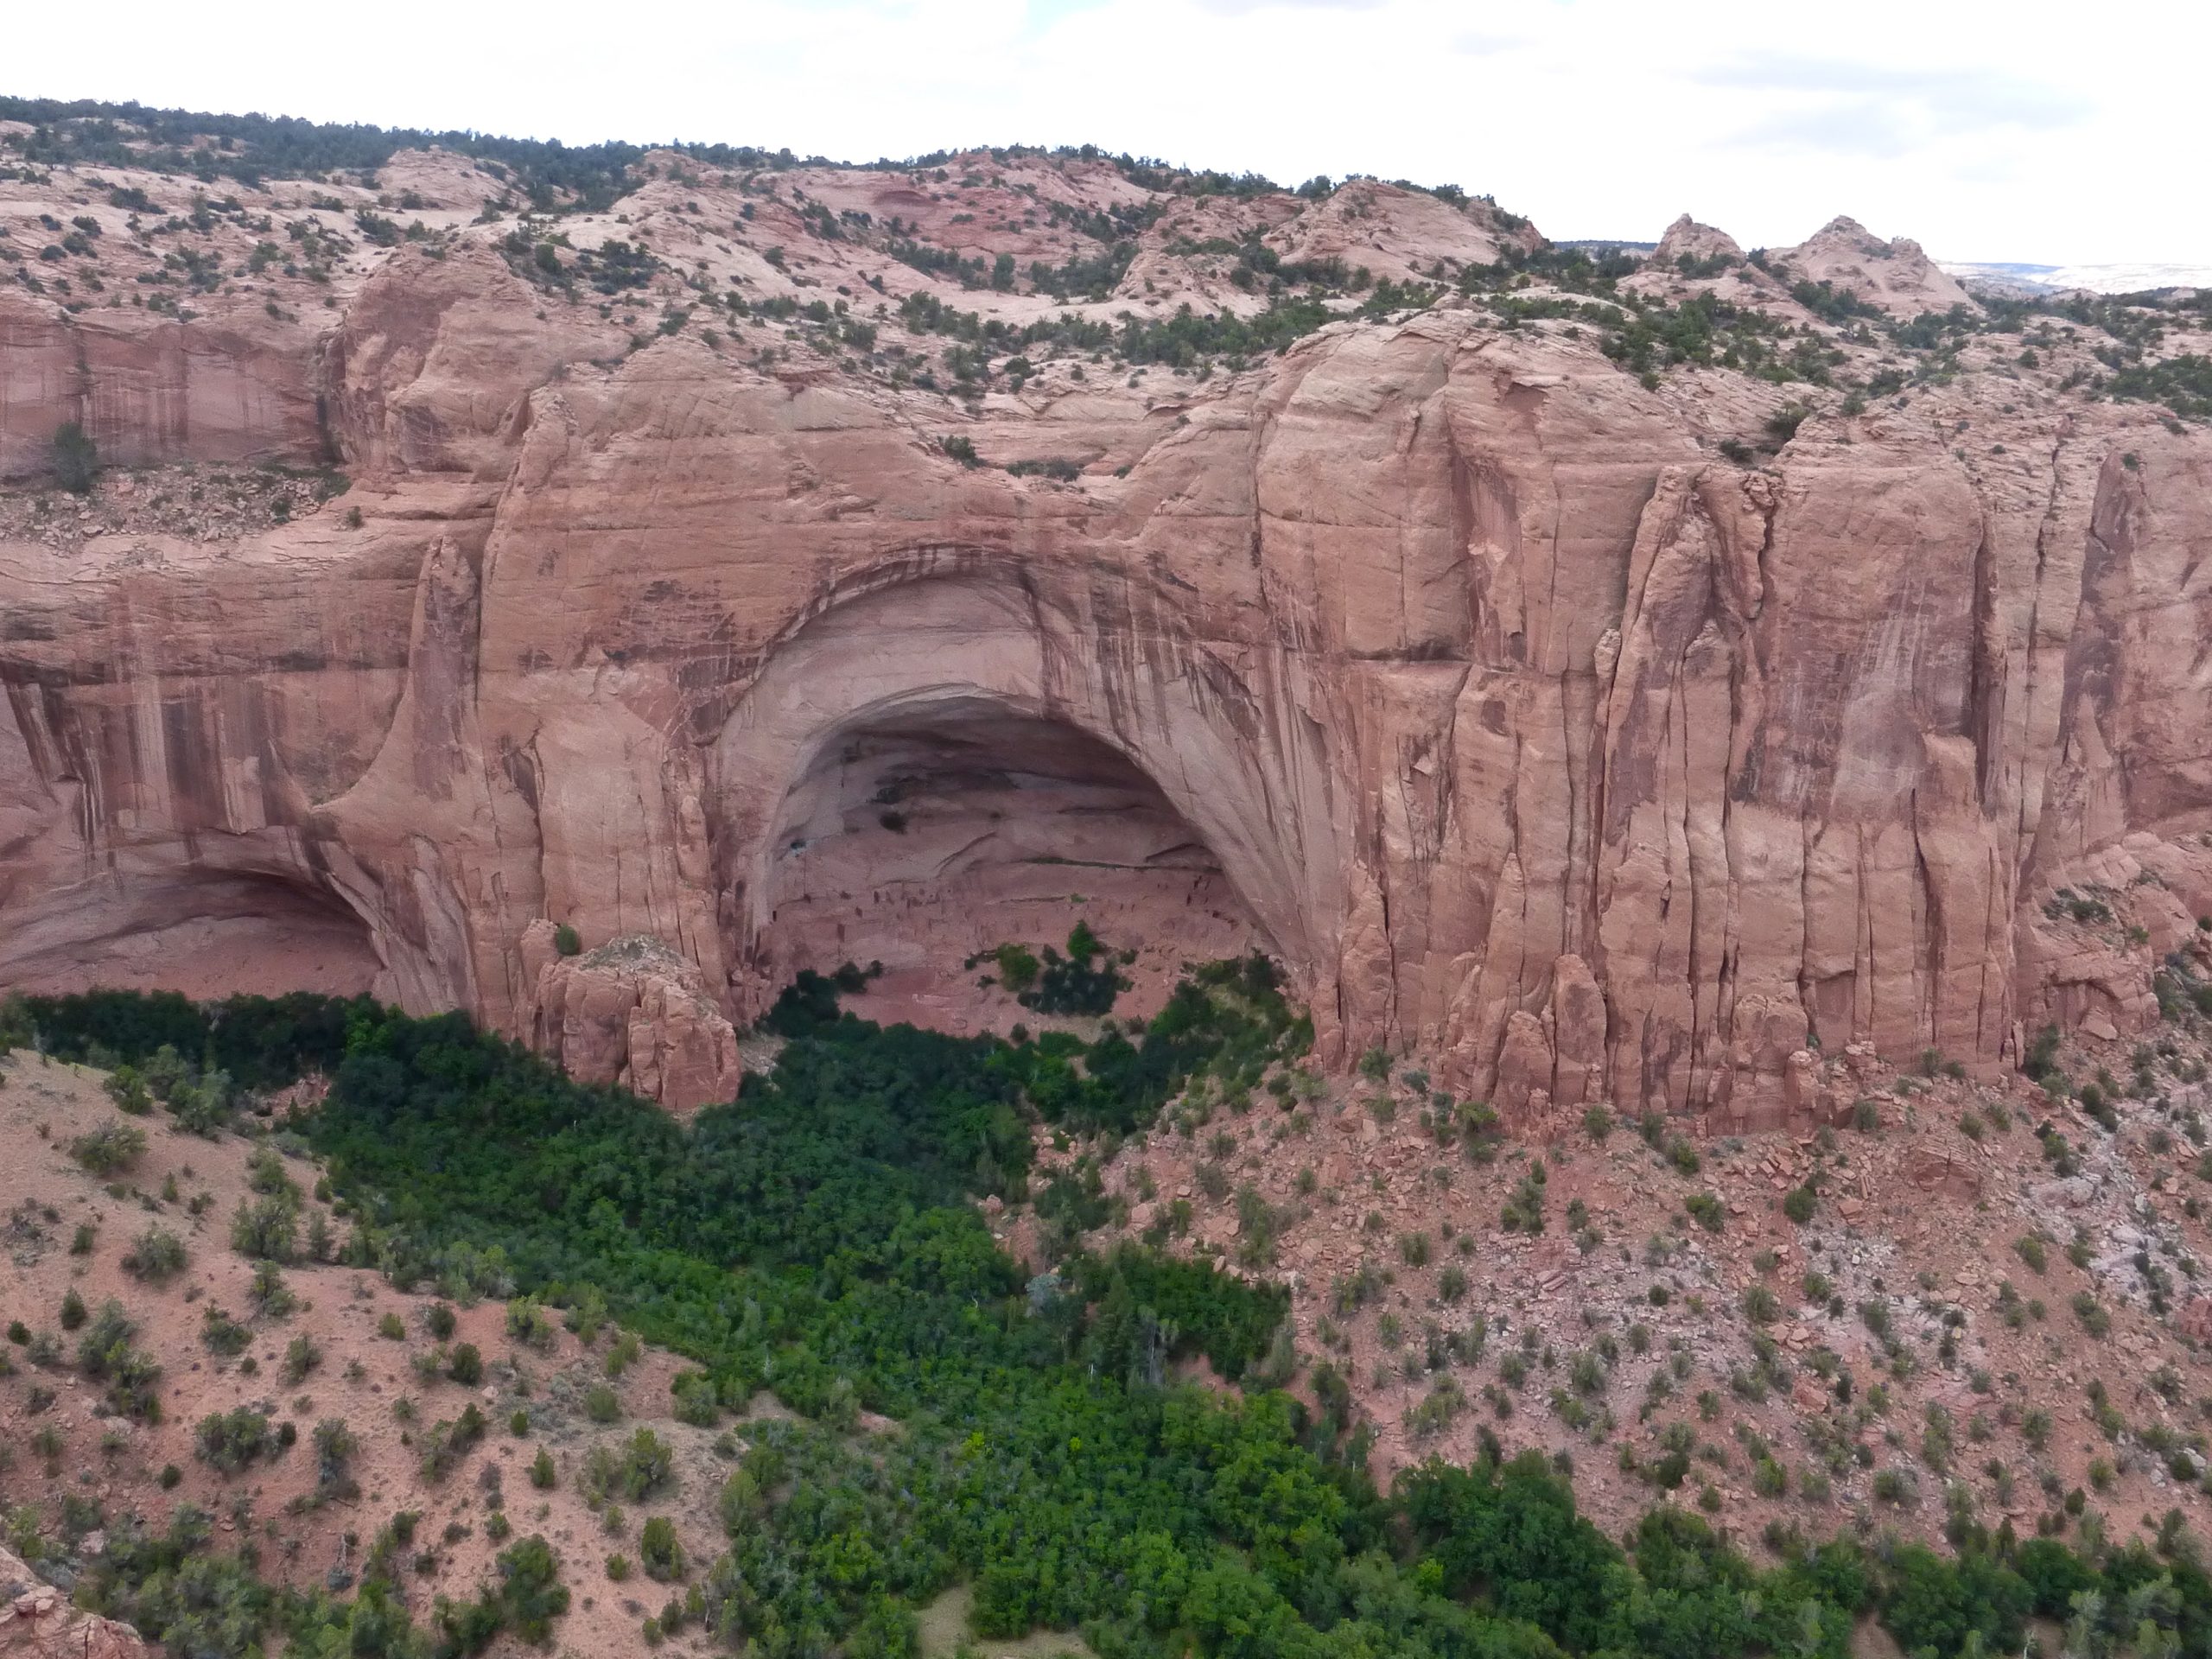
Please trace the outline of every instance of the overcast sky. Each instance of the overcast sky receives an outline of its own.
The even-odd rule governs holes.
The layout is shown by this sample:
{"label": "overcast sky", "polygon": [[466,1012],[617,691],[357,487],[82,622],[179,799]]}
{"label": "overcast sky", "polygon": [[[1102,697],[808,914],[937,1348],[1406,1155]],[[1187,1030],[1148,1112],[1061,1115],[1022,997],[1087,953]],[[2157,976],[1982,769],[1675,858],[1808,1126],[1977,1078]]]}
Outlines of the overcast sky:
{"label": "overcast sky", "polygon": [[6,25],[5,91],[563,138],[726,140],[859,160],[986,143],[1084,143],[1294,181],[1319,174],[1370,173],[1490,193],[1554,236],[1649,238],[1685,210],[1754,245],[1796,242],[1839,212],[1955,260],[2212,260],[2212,203],[2202,134],[2212,7],[2172,3],[2047,8],[1920,0],[1807,5],[1785,0],[1535,0],[1504,6],[1437,0],[670,0],[644,5],[400,1],[365,8],[237,0],[191,7],[115,0],[97,9],[21,5]]}

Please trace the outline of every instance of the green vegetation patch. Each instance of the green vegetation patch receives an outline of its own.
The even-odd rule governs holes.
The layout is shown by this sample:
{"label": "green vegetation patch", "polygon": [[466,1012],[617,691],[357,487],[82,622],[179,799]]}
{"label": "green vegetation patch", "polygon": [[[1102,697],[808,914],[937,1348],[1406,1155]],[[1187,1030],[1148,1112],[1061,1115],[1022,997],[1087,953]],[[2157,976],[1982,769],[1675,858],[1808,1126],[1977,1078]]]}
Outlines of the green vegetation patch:
{"label": "green vegetation patch", "polygon": [[[1495,1440],[1470,1468],[1424,1463],[1378,1492],[1341,1378],[1317,1368],[1318,1416],[1283,1391],[1224,1392],[1177,1382],[1173,1361],[1205,1357],[1225,1380],[1255,1377],[1282,1320],[1281,1293],[1131,1247],[1033,1274],[997,1249],[971,1198],[1024,1190],[1034,1122],[1141,1125],[1194,1075],[1246,1076],[1301,1048],[1305,1032],[1258,959],[1201,969],[1141,1032],[1020,1044],[877,1027],[837,1009],[837,976],[796,985],[772,1018],[788,1039],[775,1070],[688,1127],[614,1090],[582,1085],[455,1015],[416,1020],[369,1003],[212,1005],[188,1033],[150,998],[30,1001],[52,1051],[137,1033],[251,1073],[327,1065],[334,1084],[321,1106],[291,1122],[329,1161],[334,1184],[359,1216],[352,1262],[455,1296],[496,1294],[606,1314],[691,1358],[724,1407],[767,1388],[798,1416],[753,1421],[717,1498],[729,1546],[700,1573],[697,1618],[724,1643],[762,1654],[914,1655],[918,1608],[964,1586],[978,1636],[1074,1630],[1099,1656],[1208,1658],[1798,1655],[1847,1659],[1855,1619],[1874,1611],[1910,1653],[2017,1649],[2028,1616],[2145,1617],[2194,1652],[2212,1631],[2212,1583],[2178,1535],[2082,1557],[2058,1541],[1959,1522],[1955,1559],[1911,1544],[1791,1546],[1776,1567],[1757,1568],[1696,1516],[1661,1509],[1618,1545],[1579,1514],[1561,1472],[1535,1452],[1507,1459]],[[302,1652],[442,1656],[478,1651],[503,1627],[538,1640],[565,1600],[542,1544],[511,1549],[478,1601],[438,1604],[429,1630],[415,1630],[389,1586],[410,1516],[379,1535],[353,1603],[260,1585],[247,1557],[213,1556],[195,1511],[159,1539],[124,1522],[79,1594],[188,1653],[242,1655],[276,1628]],[[652,1490],[664,1462],[656,1438],[636,1435],[603,1473],[610,1491]],[[224,1422],[207,1440],[230,1462],[256,1437]],[[864,1408],[898,1421],[873,1433]]]}

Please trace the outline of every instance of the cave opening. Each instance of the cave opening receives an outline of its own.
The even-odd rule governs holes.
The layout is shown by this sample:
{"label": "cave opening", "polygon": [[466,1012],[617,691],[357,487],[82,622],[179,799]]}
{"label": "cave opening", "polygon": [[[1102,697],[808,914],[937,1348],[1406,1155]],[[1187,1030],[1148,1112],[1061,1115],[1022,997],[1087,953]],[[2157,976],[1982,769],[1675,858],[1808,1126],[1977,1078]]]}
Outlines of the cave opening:
{"label": "cave opening", "polygon": [[344,903],[296,878],[264,873],[191,868],[96,880],[54,893],[0,939],[0,989],[54,995],[95,989],[177,990],[200,1001],[241,994],[275,995],[301,990],[348,996],[374,990],[383,966],[365,923]]}
{"label": "cave opening", "polygon": [[1129,985],[1115,1003],[1116,1015],[1147,1015],[1160,1006],[1185,963],[1273,948],[1207,844],[1148,774],[1118,749],[1065,721],[1029,713],[988,695],[945,692],[855,713],[814,743],[784,798],[768,850],[771,880],[756,960],[775,984],[804,969],[880,963],[883,971],[847,1004],[864,1017],[968,1033],[1054,1023],[1018,1001],[990,954],[1005,944],[1063,950],[1078,923],[1116,953]]}

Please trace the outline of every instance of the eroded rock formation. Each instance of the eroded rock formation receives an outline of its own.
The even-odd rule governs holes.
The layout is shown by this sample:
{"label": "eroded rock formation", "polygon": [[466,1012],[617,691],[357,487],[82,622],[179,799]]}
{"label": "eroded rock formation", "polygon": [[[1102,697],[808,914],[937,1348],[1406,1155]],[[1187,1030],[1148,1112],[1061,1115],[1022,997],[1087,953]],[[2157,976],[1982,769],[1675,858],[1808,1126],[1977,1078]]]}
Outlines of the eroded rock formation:
{"label": "eroded rock formation", "polygon": [[[249,535],[196,535],[114,516],[22,522],[0,544],[0,983],[53,976],[85,942],[265,898],[356,928],[360,973],[412,1007],[461,1006],[600,1076],[689,1106],[734,1084],[729,1023],[755,1017],[792,969],[849,955],[906,969],[1005,938],[1020,905],[1103,895],[1135,937],[1260,942],[1287,963],[1332,1058],[1379,1044],[1433,1055],[1445,1080],[1524,1113],[1604,1098],[1733,1125],[1782,1116],[1810,1044],[2000,1065],[2048,1018],[2139,1026],[2149,1007],[2150,948],[2088,946],[2044,914],[2057,886],[2149,870],[2175,894],[2175,929],[2212,906],[2202,569],[2212,537],[2212,444],[2144,409],[2069,396],[2061,341],[2034,375],[2005,369],[2018,338],[1972,346],[1958,378],[1768,429],[1785,393],[1720,366],[1638,376],[1569,315],[1516,326],[1456,297],[1328,326],[1236,372],[1137,375],[1074,352],[961,405],[847,354],[833,314],[817,334],[677,314],[696,294],[665,277],[666,330],[548,289],[457,211],[439,245],[365,262],[321,337],[181,332],[181,407],[111,401],[84,320],[18,298],[0,316],[9,471],[60,416],[89,408],[112,454],[238,458],[327,444],[353,475],[345,496]],[[929,279],[768,206],[749,242],[732,184],[657,178],[623,204],[624,233],[761,297],[886,294],[885,340]],[[1266,198],[1237,235],[1408,276],[1535,245],[1489,210],[1368,184],[1325,211]],[[1951,303],[1917,253],[1839,221],[1796,251],[1798,267],[1899,312]],[[1778,278],[1736,269],[1713,278],[1871,374],[1883,352],[1796,308]],[[1148,229],[1135,271],[1197,269],[1211,204]],[[210,429],[191,365],[212,353],[238,389]],[[1127,181],[1071,162],[1051,188],[1109,200]],[[833,175],[809,188],[835,191],[918,194],[902,175]],[[553,960],[542,918],[576,929],[614,952]],[[1044,297],[950,290],[945,302],[1047,316]],[[1678,224],[1669,241],[1702,257],[1726,238]],[[1654,270],[1631,279],[1680,297],[1701,282]],[[1099,316],[1147,305],[1134,275]]]}
{"label": "eroded rock formation", "polygon": [[128,1624],[78,1611],[62,1591],[38,1579],[20,1557],[0,1547],[0,1653],[28,1659],[137,1659],[155,1650]]}
{"label": "eroded rock formation", "polygon": [[681,1114],[734,1097],[741,1074],[734,1028],[719,1009],[696,964],[648,935],[612,940],[583,956],[563,956],[557,949],[556,925],[540,919],[524,930],[518,947],[523,976],[531,987],[526,1017],[531,1046],[558,1061],[571,1076],[582,1081],[615,1084]]}

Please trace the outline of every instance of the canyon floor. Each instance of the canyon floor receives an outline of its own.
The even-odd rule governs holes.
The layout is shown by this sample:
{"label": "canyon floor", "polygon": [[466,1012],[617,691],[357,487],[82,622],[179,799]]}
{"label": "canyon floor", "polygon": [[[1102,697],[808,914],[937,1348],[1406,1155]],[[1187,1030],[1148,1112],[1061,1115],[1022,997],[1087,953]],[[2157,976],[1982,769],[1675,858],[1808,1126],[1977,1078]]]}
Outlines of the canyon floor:
{"label": "canyon floor", "polygon": [[[1297,1392],[1319,1399],[1342,1377],[1380,1478],[1422,1458],[1537,1446],[1569,1468],[1584,1509],[1617,1536],[1656,1502],[1692,1504],[1757,1556],[1796,1535],[1942,1535],[1948,1522],[2153,1535],[2171,1511],[2202,1529],[2211,1302],[2195,1291],[2205,1242],[2204,1043],[2179,1023],[2145,1041],[2052,1051],[2050,1076],[2104,1079],[2075,1096],[2017,1077],[1992,1085],[1847,1053],[1822,1064],[1853,1096],[1842,1121],[1812,1131],[1697,1142],[1594,1109],[1529,1145],[1477,1133],[1419,1071],[1374,1060],[1351,1079],[1296,1071],[1248,1103],[1187,1096],[1147,1136],[1082,1143],[1045,1135],[1034,1185],[1093,1175],[1109,1217],[1088,1243],[1140,1236],[1291,1285]],[[284,1583],[338,1582],[395,1512],[416,1511],[409,1578],[421,1597],[470,1594],[507,1535],[546,1537],[574,1596],[555,1639],[565,1653],[618,1651],[685,1584],[608,1576],[652,1516],[672,1522],[692,1577],[723,1548],[716,1498],[754,1415],[697,1427],[674,1415],[675,1357],[552,1328],[518,1340],[501,1305],[397,1293],[372,1272],[303,1259],[280,1275],[291,1306],[256,1308],[256,1263],[232,1247],[232,1217],[270,1185],[273,1149],[315,1234],[342,1241],[347,1219],[316,1197],[317,1169],[264,1117],[209,1141],[158,1113],[138,1120],[149,1144],[129,1170],[96,1178],[70,1155],[77,1137],[119,1120],[99,1072],[21,1051],[0,1062],[0,1209],[7,1215],[9,1374],[0,1380],[0,1478],[22,1539],[43,1532],[46,1573],[63,1587],[116,1516],[198,1503]],[[145,1427],[108,1414],[71,1361],[79,1325],[114,1300],[162,1367],[163,1421]],[[579,1476],[598,1447],[618,1452],[643,1428],[668,1445],[673,1478],[644,1503],[588,1502]],[[200,1421],[244,1406],[296,1428],[298,1443],[226,1475],[194,1452]],[[474,1402],[490,1431],[448,1473],[425,1471],[427,1437]],[[319,1481],[313,1430],[335,1418],[353,1432],[350,1496]],[[182,1268],[155,1283],[130,1268],[149,1228],[182,1241]],[[1044,1254],[1036,1208],[986,1205],[1017,1256]],[[957,1593],[925,1616],[928,1649],[949,1653],[966,1636]],[[961,1023],[1001,1024],[1003,993],[980,987]],[[1049,1634],[976,1650],[1038,1656],[1072,1649]],[[456,1382],[449,1356],[466,1342],[482,1356],[481,1377]],[[541,1447],[556,1471],[545,1490],[529,1473]]]}
{"label": "canyon floor", "polygon": [[[64,1590],[104,1542],[102,1522],[134,1511],[157,1526],[185,1503],[213,1515],[226,1547],[254,1542],[265,1578],[304,1588],[357,1574],[371,1537],[403,1510],[416,1514],[406,1580],[418,1620],[439,1595],[464,1599],[493,1573],[494,1557],[510,1539],[542,1535],[554,1548],[573,1599],[555,1631],[557,1651],[584,1656],[635,1649],[642,1621],[662,1611],[725,1546],[716,1498],[746,1445],[747,1422],[780,1409],[769,1395],[712,1429],[677,1420],[669,1383],[687,1364],[652,1345],[623,1344],[611,1325],[587,1343],[565,1328],[512,1338],[502,1304],[397,1293],[373,1272],[303,1259],[281,1271],[290,1307],[257,1313],[254,1262],[233,1249],[228,1233],[238,1207],[253,1203],[250,1154],[282,1139],[250,1132],[210,1140],[174,1127],[163,1114],[138,1120],[149,1144],[127,1173],[103,1181],[79,1166],[67,1149],[77,1136],[118,1120],[99,1071],[21,1052],[0,1060],[0,1200],[7,1263],[0,1320],[22,1323],[28,1341],[10,1341],[0,1384],[0,1489],[18,1553],[28,1534],[45,1536],[29,1568]],[[109,1414],[79,1368],[61,1307],[73,1292],[90,1319],[117,1301],[162,1368],[163,1421],[149,1427]],[[667,1444],[673,1473],[647,1501],[588,1500],[578,1477],[600,1449],[620,1454],[642,1429]],[[194,1449],[202,1420],[245,1408],[296,1431],[296,1441],[232,1474],[217,1471]],[[1081,1648],[1067,1637],[975,1643],[957,1594],[925,1614],[926,1650],[948,1655],[963,1641],[992,1659],[1042,1659]],[[490,1425],[482,1442],[456,1466],[434,1479],[423,1468],[429,1434],[474,1402]],[[346,1496],[321,1481],[313,1431],[340,1420],[359,1442],[346,1471],[359,1491]],[[187,1261],[175,1274],[152,1283],[126,1264],[137,1241],[156,1227],[181,1239]],[[638,1541],[654,1516],[672,1522],[687,1569],[662,1583],[645,1573]],[[283,1154],[309,1226],[318,1216],[341,1237],[346,1222],[313,1192],[315,1164],[295,1151]],[[480,1382],[463,1385],[442,1362],[471,1344],[484,1363]],[[217,1317],[242,1328],[245,1343],[234,1354],[212,1348],[207,1334]],[[695,1623],[664,1641],[671,1651],[715,1649]],[[553,1460],[553,1484],[539,1488],[530,1472],[541,1449]],[[315,1357],[305,1371],[286,1362],[302,1341]],[[896,1432],[892,1424],[863,1419],[862,1432]],[[618,1582],[607,1564],[620,1555],[630,1569]]]}

